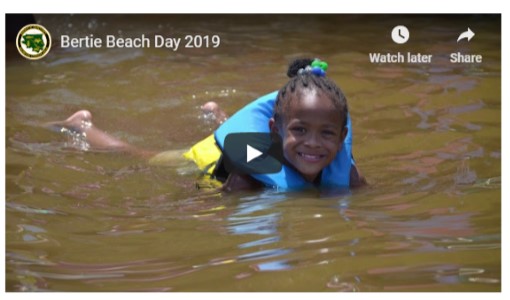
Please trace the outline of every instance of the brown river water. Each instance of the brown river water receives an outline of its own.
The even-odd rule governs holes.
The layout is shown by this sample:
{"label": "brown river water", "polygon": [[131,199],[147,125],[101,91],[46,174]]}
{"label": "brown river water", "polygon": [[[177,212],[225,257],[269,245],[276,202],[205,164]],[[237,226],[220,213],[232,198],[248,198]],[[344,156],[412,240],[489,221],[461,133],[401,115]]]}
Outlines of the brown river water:
{"label": "brown river water", "polygon": [[[20,57],[13,42],[6,45],[6,196],[5,201],[6,291],[255,291],[501,291],[501,16],[441,15],[147,15],[36,15],[36,20],[51,32],[54,46],[46,57],[34,62]],[[357,164],[371,185],[343,194],[313,191],[281,192],[271,190],[227,194],[195,187],[206,185],[190,163],[180,161],[169,165],[150,165],[144,160],[123,154],[85,150],[79,139],[40,127],[44,122],[63,119],[81,108],[92,111],[94,125],[117,137],[140,147],[157,150],[185,149],[214,131],[214,124],[198,107],[214,99],[230,114],[258,97],[282,87],[288,62],[299,56],[319,57],[329,63],[328,76],[337,82],[347,96],[353,124],[353,149]],[[182,37],[187,35],[220,36],[221,44],[216,48],[174,49],[152,48],[60,48],[60,36],[82,37],[92,34],[97,38],[110,34],[119,37],[155,36]],[[371,64],[369,52],[433,54],[432,63]],[[392,27],[404,24],[412,31],[408,43],[399,46],[390,39]],[[458,52],[483,55],[483,63],[452,64],[448,54]],[[476,33],[474,39],[457,42],[457,36],[469,27]]]}

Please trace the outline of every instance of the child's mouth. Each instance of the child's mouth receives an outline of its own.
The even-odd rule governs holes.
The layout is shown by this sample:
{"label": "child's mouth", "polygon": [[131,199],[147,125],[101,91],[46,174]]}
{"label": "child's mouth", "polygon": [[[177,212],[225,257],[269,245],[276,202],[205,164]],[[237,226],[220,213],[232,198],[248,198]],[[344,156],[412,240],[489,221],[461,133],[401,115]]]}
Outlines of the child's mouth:
{"label": "child's mouth", "polygon": [[297,152],[300,157],[304,160],[308,162],[317,162],[321,160],[321,159],[325,157],[325,155],[317,154],[309,154],[301,152]]}

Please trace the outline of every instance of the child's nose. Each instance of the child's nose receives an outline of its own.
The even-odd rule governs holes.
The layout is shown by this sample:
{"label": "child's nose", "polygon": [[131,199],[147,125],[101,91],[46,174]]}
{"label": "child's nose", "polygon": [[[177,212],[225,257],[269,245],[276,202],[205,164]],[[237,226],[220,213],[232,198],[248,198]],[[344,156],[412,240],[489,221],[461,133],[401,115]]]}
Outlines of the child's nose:
{"label": "child's nose", "polygon": [[311,132],[308,136],[308,137],[305,142],[305,146],[306,145],[310,147],[316,147],[320,146],[320,142],[319,135],[318,133]]}

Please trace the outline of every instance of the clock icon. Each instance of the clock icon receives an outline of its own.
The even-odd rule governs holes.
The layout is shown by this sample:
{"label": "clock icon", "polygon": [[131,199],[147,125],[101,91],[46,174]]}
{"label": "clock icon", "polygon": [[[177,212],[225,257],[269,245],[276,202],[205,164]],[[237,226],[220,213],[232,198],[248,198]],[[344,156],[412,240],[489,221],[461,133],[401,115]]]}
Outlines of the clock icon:
{"label": "clock icon", "polygon": [[391,35],[394,42],[398,44],[402,44],[406,43],[409,39],[410,35],[409,31],[407,27],[402,25],[398,25],[393,28]]}

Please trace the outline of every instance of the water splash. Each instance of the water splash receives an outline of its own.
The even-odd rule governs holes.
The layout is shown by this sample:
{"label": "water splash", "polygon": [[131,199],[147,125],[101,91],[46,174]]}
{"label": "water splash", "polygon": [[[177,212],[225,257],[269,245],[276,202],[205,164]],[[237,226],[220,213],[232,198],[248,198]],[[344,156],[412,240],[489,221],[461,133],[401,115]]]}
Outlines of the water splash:
{"label": "water splash", "polygon": [[83,120],[81,126],[81,131],[65,128],[61,128],[60,131],[62,133],[67,137],[67,141],[65,144],[65,148],[75,148],[82,151],[87,151],[90,149],[90,145],[87,140],[87,135],[85,130],[91,127],[92,123],[88,120]]}

